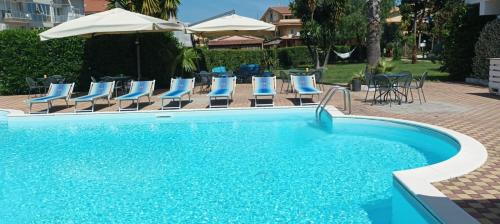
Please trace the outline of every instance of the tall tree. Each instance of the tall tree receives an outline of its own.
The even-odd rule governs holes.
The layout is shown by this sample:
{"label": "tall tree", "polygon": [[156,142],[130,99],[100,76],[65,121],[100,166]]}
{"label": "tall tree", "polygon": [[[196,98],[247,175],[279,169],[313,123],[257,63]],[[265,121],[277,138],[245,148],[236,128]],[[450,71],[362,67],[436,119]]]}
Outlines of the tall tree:
{"label": "tall tree", "polygon": [[169,19],[177,16],[177,11],[180,4],[180,0],[108,0],[108,8],[112,8],[119,7],[130,11],[137,12],[147,15],[168,20]]}
{"label": "tall tree", "polygon": [[368,30],[367,35],[367,55],[368,67],[372,68],[376,67],[381,55],[381,49],[380,45],[381,35],[381,0],[368,0],[367,5]]}
{"label": "tall tree", "polygon": [[417,49],[419,44],[418,40],[419,40],[418,36],[422,33],[431,33],[433,21],[432,18],[436,12],[437,12],[447,5],[447,2],[461,2],[456,0],[401,0],[401,4],[400,8],[403,19],[406,23],[413,36],[413,40],[412,59],[412,63],[417,63]]}
{"label": "tall tree", "polygon": [[312,57],[316,64],[316,68],[325,67],[327,64],[336,39],[336,31],[341,17],[344,13],[345,6],[347,0],[295,0],[290,3],[290,7],[295,15],[303,21],[303,29],[301,33],[302,38],[307,46]]}

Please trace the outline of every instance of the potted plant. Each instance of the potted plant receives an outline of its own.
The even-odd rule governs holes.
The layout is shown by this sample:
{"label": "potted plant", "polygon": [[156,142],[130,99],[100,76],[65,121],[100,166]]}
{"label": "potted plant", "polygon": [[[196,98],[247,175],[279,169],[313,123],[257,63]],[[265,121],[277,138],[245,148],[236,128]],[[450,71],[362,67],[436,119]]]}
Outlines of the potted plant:
{"label": "potted plant", "polygon": [[351,91],[361,91],[361,88],[362,82],[364,78],[364,73],[362,69],[360,72],[355,73],[352,79],[351,84]]}

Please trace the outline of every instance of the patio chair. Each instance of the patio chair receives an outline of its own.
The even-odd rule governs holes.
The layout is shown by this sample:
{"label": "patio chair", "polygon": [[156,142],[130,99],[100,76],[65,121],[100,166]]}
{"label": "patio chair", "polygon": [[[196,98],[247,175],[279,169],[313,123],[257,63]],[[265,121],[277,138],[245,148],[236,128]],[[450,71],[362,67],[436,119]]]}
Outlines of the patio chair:
{"label": "patio chair", "polygon": [[290,84],[290,78],[289,74],[288,74],[284,71],[280,71],[280,77],[281,81],[282,85],[281,83],[280,93],[282,93],[283,87],[286,83],[287,88],[286,89],[287,92],[289,92]]}
{"label": "patio chair", "polygon": [[317,85],[316,83],[315,76],[314,75],[310,75],[298,76],[292,75],[291,77],[291,81],[292,89],[294,89],[295,93],[295,98],[297,98],[297,94],[299,96],[300,106],[307,105],[317,105],[317,103],[303,103],[302,98],[302,96],[305,96],[310,95],[312,100],[315,95],[319,97],[322,92],[321,90],[317,89]]}
{"label": "patio chair", "polygon": [[[376,87],[375,88],[373,100],[371,105],[376,104],[379,98],[378,102],[381,104],[383,101],[387,101],[388,96],[389,98],[389,103],[391,107],[392,105],[392,101],[393,101],[392,97],[393,89],[396,88],[388,77],[384,75],[376,75],[378,76],[374,76],[373,80]],[[377,97],[377,92],[379,93]]]}
{"label": "patio chair", "polygon": [[[274,100],[276,93],[276,78],[275,76],[271,77],[257,77],[253,76],[252,79],[253,93],[255,101],[255,107],[262,106],[274,106]],[[264,96],[271,97],[272,103],[270,104],[258,104],[258,97],[260,96]]]}
{"label": "patio chair", "polygon": [[229,100],[232,100],[236,84],[236,77],[213,77],[212,80],[211,92],[209,94],[208,92],[209,100],[209,106],[210,108],[217,107],[223,107],[225,106],[216,106],[212,105],[212,100],[217,100],[217,98],[222,98],[227,100],[227,103],[225,107],[230,107],[229,106]]}
{"label": "patio chair", "polygon": [[204,90],[209,89],[211,84],[212,74],[206,71],[202,71],[200,72],[195,74],[195,87],[196,85],[200,86],[200,88],[199,93],[200,93]]}
{"label": "patio chair", "polygon": [[412,73],[408,71],[405,71],[400,73],[400,74],[405,76],[398,80],[398,93],[402,94],[405,98],[405,102],[408,102],[408,95],[413,78]]}
{"label": "patio chair", "polygon": [[425,103],[426,101],[427,103],[426,98],[423,89],[425,81],[426,81],[428,74],[428,72],[424,72],[422,76],[418,79],[413,80],[415,81],[415,85],[410,85],[409,87],[410,93],[412,97],[412,103],[413,101],[413,95],[411,91],[412,89],[417,90],[418,95],[419,97],[419,101],[421,105],[422,103],[420,93],[421,92]]}
{"label": "patio chair", "polygon": [[[29,93],[28,98],[29,99],[31,98],[32,90],[34,90],[38,91],[38,94],[41,94],[41,90],[46,88],[42,85],[41,85],[33,79],[29,77],[26,77],[26,81],[29,89],[28,90]],[[35,95],[36,97],[36,92]]]}
{"label": "patio chair", "polygon": [[[74,113],[75,112],[94,112],[95,101],[99,99],[103,99],[108,101],[108,106],[110,106],[110,99],[111,99],[115,83],[114,81],[112,82],[93,82],[91,83],[89,91],[87,95],[78,97],[73,99],[75,103]],[[77,108],[77,104],[80,102],[90,102],[92,106],[90,110],[83,110],[85,109],[79,110]]]}
{"label": "patio chair", "polygon": [[364,77],[367,88],[365,97],[364,102],[367,102],[367,98],[370,91],[376,91],[376,87],[375,83],[374,76],[373,72],[372,72],[367,68],[366,67]]}
{"label": "patio chair", "polygon": [[[132,81],[130,90],[128,94],[120,96],[116,98],[115,98],[118,102],[119,106],[118,110],[121,111],[139,110],[140,98],[143,97],[147,97],[150,104],[151,102],[151,98],[154,90],[155,80],[151,81]],[[130,109],[122,108],[121,106],[121,102],[124,101],[132,101],[132,103],[136,102],[136,109]]]}
{"label": "patio chair", "polygon": [[32,105],[34,104],[47,103],[47,109],[44,113],[49,113],[52,106],[53,101],[60,99],[66,100],[65,101],[67,106],[69,107],[69,106],[68,102],[71,96],[74,87],[74,83],[68,84],[56,84],[52,83],[49,87],[47,95],[42,97],[36,98],[34,98],[28,101],[29,107],[29,112],[31,115],[32,111]]}
{"label": "patio chair", "polygon": [[[191,95],[193,92],[195,82],[195,78],[184,79],[182,78],[177,78],[175,79],[171,79],[171,81],[170,90],[159,97],[161,100],[161,110],[164,110],[164,108],[172,108],[181,109],[182,105],[182,97],[187,94],[189,97],[189,101],[191,101]],[[177,99],[179,103],[177,107],[165,107],[164,105],[164,101],[165,99],[169,99],[173,102]]]}

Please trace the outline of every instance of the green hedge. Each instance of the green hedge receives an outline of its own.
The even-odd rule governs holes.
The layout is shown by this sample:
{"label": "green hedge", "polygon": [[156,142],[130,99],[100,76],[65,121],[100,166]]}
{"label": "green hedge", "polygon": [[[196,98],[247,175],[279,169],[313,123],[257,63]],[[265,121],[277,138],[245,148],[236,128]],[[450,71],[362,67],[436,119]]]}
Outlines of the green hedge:
{"label": "green hedge", "polygon": [[475,56],[473,59],[473,77],[483,79],[489,79],[489,58],[500,58],[500,19],[496,19],[488,23],[483,29],[477,42],[475,46]]}
{"label": "green hedge", "polygon": [[[109,75],[113,75],[122,74],[134,77],[137,77],[136,46],[136,33],[129,35],[110,35],[98,36],[87,40],[85,46],[85,55],[84,60],[86,69],[82,73],[81,79],[82,83],[89,83],[90,76],[99,77]],[[143,80],[151,79],[155,79],[158,86],[164,88],[169,84],[170,78],[176,71],[176,67],[175,58],[180,52],[175,38],[172,33],[150,33],[148,34],[139,34],[141,61],[141,74]]]}
{"label": "green hedge", "polygon": [[472,68],[474,53],[474,46],[477,41],[481,31],[485,24],[495,18],[494,16],[480,16],[478,6],[473,5],[471,6],[467,6],[467,10],[463,13],[455,15],[451,20],[452,26],[449,34],[444,43],[444,56],[443,54],[444,67],[450,74],[450,79],[455,80],[462,81],[473,73]]}
{"label": "green hedge", "polygon": [[215,67],[224,66],[230,70],[234,70],[238,68],[242,64],[263,64],[265,56],[264,50],[212,50],[204,49],[200,52],[203,54],[203,59],[205,60],[206,70],[210,70]]}
{"label": "green hedge", "polygon": [[280,65],[283,68],[297,67],[303,65],[308,65],[313,64],[313,63],[309,50],[304,46],[297,46],[299,47],[295,47],[281,48],[277,49],[277,53]]}
{"label": "green hedge", "polygon": [[[84,91],[88,89],[91,76],[99,77],[107,75],[114,75],[123,74],[136,77],[136,50],[135,41],[136,35],[112,35],[98,36],[87,40],[77,37],[66,38],[46,41],[40,41],[38,36],[39,30],[17,29],[0,31],[0,94],[18,94],[27,92],[26,77],[39,78],[45,75],[62,75],[69,82],[76,82],[76,91]],[[171,33],[157,33],[155,34],[140,34],[141,46],[141,69],[143,77],[157,80],[158,87],[166,87],[169,83],[170,76],[177,71],[175,59],[179,52],[176,39]]]}
{"label": "green hedge", "polygon": [[[234,70],[242,64],[262,64],[260,65],[268,64],[273,61],[272,64],[279,64],[279,67],[283,68],[296,67],[303,65],[311,65],[312,61],[306,46],[301,46],[299,47],[279,48],[275,50],[226,50],[219,50],[221,49],[214,50],[204,49],[200,50],[201,56],[201,60],[200,64],[202,69],[210,70],[214,67],[221,66],[226,66],[229,70]],[[272,60],[268,60],[270,56]]]}
{"label": "green hedge", "polygon": [[45,75],[61,75],[65,77],[68,82],[77,82],[83,64],[84,42],[83,38],[68,38],[57,40],[41,42],[39,39],[37,30],[15,29],[0,32],[0,94],[13,94],[22,93],[27,90],[26,77],[39,78]]}

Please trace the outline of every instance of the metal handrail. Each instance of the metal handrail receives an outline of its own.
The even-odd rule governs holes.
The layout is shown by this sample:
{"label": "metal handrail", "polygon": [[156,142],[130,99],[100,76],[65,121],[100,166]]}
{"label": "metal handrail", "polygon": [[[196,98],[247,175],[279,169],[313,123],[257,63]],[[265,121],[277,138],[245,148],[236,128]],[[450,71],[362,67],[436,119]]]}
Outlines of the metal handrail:
{"label": "metal handrail", "polygon": [[351,97],[350,92],[347,88],[338,86],[334,86],[327,91],[325,95],[321,100],[316,109],[315,114],[317,119],[321,118],[320,117],[321,112],[323,111],[325,107],[332,98],[336,93],[338,91],[342,91],[343,95],[344,107],[343,109],[344,111],[348,109],[348,114],[351,114]]}

